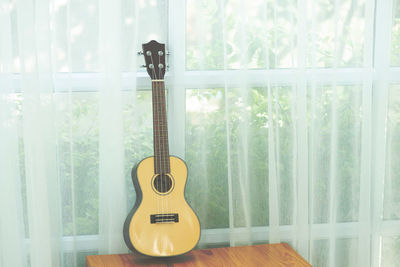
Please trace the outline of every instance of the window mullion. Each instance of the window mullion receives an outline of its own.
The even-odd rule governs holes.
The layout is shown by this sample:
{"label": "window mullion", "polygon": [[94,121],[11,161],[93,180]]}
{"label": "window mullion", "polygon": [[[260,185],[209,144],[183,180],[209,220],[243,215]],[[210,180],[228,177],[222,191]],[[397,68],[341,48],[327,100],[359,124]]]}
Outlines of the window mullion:
{"label": "window mullion", "polygon": [[[260,69],[255,69],[253,70],[227,70],[187,71],[185,72],[184,83],[187,88],[214,88],[223,87],[226,82],[229,87],[240,87],[242,75],[237,75],[244,72],[248,79],[250,86],[255,87],[265,87],[265,75],[266,70]],[[365,79],[365,77],[374,76],[373,70],[361,68],[345,68],[341,69],[307,69],[304,71],[305,77],[308,83],[312,81],[318,82],[320,84],[331,83],[333,72],[337,77],[337,84],[362,84]],[[287,85],[289,86],[296,82],[297,69],[275,69],[273,70],[268,70],[269,74],[270,83],[276,85]]]}

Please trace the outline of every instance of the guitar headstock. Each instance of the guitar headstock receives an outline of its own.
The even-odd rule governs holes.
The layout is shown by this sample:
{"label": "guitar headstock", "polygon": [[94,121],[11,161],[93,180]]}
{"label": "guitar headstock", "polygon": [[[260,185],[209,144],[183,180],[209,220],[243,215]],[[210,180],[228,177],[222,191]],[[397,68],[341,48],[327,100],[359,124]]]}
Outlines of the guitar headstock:
{"label": "guitar headstock", "polygon": [[144,59],[145,57],[145,66],[148,73],[152,80],[163,80],[164,78],[166,66],[165,61],[165,44],[158,43],[157,41],[153,40],[147,43],[143,44],[142,44]]}

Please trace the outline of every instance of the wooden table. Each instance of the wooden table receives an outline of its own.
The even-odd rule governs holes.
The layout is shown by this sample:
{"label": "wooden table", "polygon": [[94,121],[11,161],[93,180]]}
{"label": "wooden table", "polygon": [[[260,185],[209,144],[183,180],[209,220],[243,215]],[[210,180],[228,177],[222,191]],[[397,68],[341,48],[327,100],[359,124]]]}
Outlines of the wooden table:
{"label": "wooden table", "polygon": [[246,267],[255,266],[259,267],[268,266],[274,267],[283,266],[299,267],[310,266],[305,260],[288,245],[284,243],[274,244],[259,245],[240,247],[232,247],[208,249],[194,250],[184,255],[168,258],[153,258],[137,254],[100,255],[92,255],[86,257],[86,267],[137,267],[142,266],[151,267],[156,266],[193,267],[199,267],[242,266]]}

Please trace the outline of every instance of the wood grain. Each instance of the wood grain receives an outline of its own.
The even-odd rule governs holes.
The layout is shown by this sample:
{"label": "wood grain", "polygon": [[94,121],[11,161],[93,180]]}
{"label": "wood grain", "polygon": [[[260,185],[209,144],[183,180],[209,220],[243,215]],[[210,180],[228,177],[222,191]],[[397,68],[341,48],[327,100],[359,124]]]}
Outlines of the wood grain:
{"label": "wood grain", "polygon": [[184,255],[168,258],[156,258],[148,257],[143,255],[135,254],[103,255],[95,255],[87,256],[86,261],[87,267],[159,267],[163,266],[186,267],[204,267],[237,266],[256,266],[260,267],[264,266],[279,267],[287,266],[296,267],[306,267],[311,265],[307,262],[287,244],[282,243],[278,244],[272,244],[237,247],[232,247],[196,250],[190,252]]}
{"label": "wood grain", "polygon": [[[170,164],[171,170],[170,174],[174,177],[174,186],[172,191],[166,195],[157,194],[152,186],[151,180],[154,175],[154,157],[149,157],[141,161],[137,169],[137,178],[143,197],[137,209],[129,220],[129,225],[128,232],[124,231],[124,235],[128,238],[136,250],[146,255],[157,256],[163,256],[180,255],[189,251],[195,247],[200,237],[200,225],[197,216],[187,203],[184,194],[187,175],[187,169],[184,161],[174,156],[170,156]],[[150,218],[152,214],[179,214],[179,222],[171,223],[151,223]]]}

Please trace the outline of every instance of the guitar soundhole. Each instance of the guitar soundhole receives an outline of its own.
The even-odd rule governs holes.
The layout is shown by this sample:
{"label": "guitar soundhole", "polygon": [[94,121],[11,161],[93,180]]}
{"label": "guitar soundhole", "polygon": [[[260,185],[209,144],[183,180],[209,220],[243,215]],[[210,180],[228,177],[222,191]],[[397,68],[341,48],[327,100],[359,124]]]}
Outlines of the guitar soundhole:
{"label": "guitar soundhole", "polygon": [[155,190],[159,192],[160,193],[164,193],[169,192],[173,184],[171,177],[165,174],[160,174],[154,178],[153,183]]}

